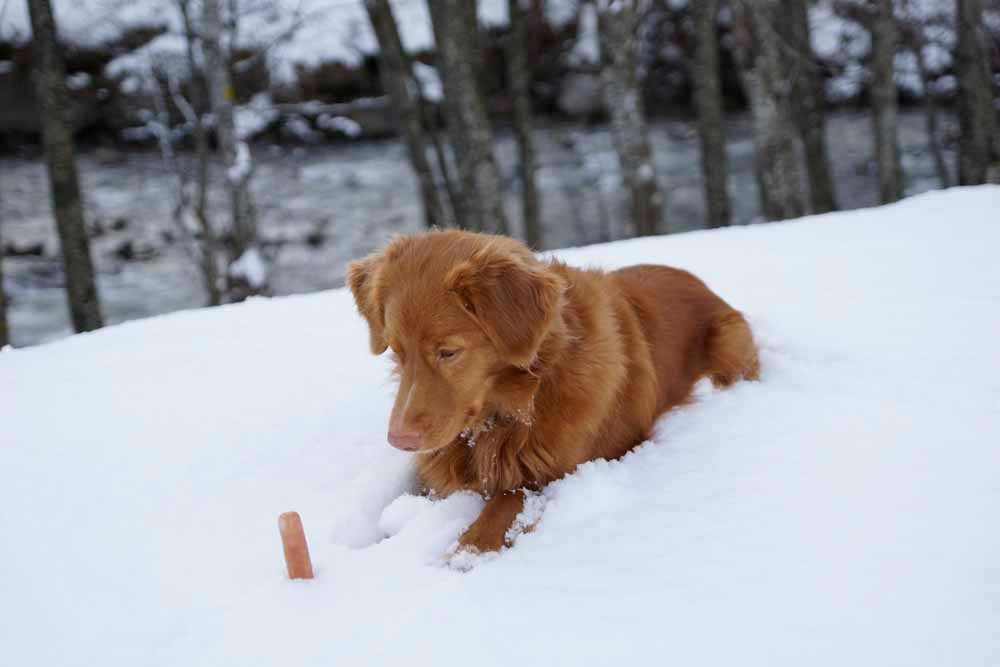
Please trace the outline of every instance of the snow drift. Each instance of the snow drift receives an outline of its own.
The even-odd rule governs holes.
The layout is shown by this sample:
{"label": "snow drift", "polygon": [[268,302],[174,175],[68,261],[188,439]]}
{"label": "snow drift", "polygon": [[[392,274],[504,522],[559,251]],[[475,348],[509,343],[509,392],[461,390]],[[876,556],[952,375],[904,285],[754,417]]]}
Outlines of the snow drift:
{"label": "snow drift", "polygon": [[[1000,263],[999,187],[985,187],[919,196],[893,206],[789,222],[616,243],[557,253],[571,263],[614,267],[647,260],[691,269],[750,318],[762,346],[763,380],[719,392],[702,387],[695,403],[661,418],[654,439],[618,462],[594,461],[545,489],[542,523],[501,555],[463,574],[442,566],[442,554],[478,511],[481,501],[471,494],[433,501],[412,494],[407,456],[383,443],[392,389],[385,360],[368,356],[365,328],[345,290],[165,316],[0,356],[0,601],[0,649],[5,664],[78,665],[620,664],[877,665],[1000,665]],[[275,519],[288,508],[303,515],[318,577],[310,582],[286,581]]]}

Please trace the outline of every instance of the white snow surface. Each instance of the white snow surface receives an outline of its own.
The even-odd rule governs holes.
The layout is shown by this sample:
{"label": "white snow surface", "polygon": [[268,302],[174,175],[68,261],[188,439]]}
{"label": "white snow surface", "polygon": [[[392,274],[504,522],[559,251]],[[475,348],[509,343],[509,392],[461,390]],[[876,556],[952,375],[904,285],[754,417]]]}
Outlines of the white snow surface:
{"label": "white snow surface", "polygon": [[[177,313],[0,355],[0,644],[5,665],[504,665],[535,664],[724,665],[996,665],[1000,663],[1000,296],[999,187],[979,187],[918,196],[893,206],[780,223],[621,242],[555,253],[571,263],[612,268],[637,262],[667,263],[692,270],[751,319],[762,349],[763,380],[720,391],[701,386],[693,403],[661,418],[653,439],[619,461],[594,461],[545,489],[522,522],[538,522],[512,548],[463,572],[443,565],[443,556],[483,503],[471,493],[434,500],[413,494],[409,457],[383,442],[392,391],[387,360],[367,355],[367,332],[347,290]],[[277,530],[277,515],[291,508],[302,513],[316,571],[312,582],[286,580]]]}

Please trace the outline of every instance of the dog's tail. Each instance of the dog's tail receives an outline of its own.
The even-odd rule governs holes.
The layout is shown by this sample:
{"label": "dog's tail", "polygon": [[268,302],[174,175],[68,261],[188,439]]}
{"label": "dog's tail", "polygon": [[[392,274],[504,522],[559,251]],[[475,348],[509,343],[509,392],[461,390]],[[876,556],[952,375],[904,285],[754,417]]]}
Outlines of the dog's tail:
{"label": "dog's tail", "polygon": [[706,343],[706,350],[708,366],[707,375],[716,387],[729,386],[740,379],[755,380],[759,379],[760,367],[757,348],[749,325],[741,313],[728,307],[717,318],[711,326]]}

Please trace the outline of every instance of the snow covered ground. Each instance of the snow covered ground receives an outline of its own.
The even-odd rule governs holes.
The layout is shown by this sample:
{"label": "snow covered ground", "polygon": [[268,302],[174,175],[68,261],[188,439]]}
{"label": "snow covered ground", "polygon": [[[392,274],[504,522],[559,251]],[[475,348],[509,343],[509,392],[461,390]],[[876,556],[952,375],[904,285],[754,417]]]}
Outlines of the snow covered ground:
{"label": "snow covered ground", "polygon": [[[763,349],[764,379],[721,392],[703,388],[696,402],[661,419],[654,439],[620,461],[590,463],[545,490],[546,505],[540,526],[499,557],[463,574],[443,566],[442,555],[481,505],[472,495],[434,501],[409,494],[408,456],[384,444],[391,389],[386,361],[368,356],[365,328],[345,290],[163,316],[0,356],[0,656],[9,665],[515,665],[519,664],[1000,665],[1000,264],[999,187],[983,187],[922,195],[892,206],[779,223],[632,241],[557,252],[572,263],[613,267],[641,261],[669,263],[693,270],[752,319]],[[311,583],[285,580],[275,520],[288,508],[302,512],[318,576]]]}

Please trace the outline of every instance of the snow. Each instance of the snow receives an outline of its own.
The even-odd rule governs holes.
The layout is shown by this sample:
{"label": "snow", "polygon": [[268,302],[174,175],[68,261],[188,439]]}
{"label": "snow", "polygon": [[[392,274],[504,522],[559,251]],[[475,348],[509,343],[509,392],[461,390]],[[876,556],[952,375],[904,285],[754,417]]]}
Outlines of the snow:
{"label": "snow", "polygon": [[[272,77],[281,82],[295,82],[297,67],[311,68],[328,61],[358,66],[364,56],[376,53],[377,43],[361,0],[237,0],[240,17],[238,46],[248,49],[266,49]],[[111,62],[109,73],[128,71],[145,76],[148,56],[162,53],[169,58],[176,54],[176,41],[182,39],[183,29],[181,18],[173,0],[74,0],[55,3],[55,16],[61,37],[79,47],[98,47],[119,40],[130,30],[155,28],[168,31],[143,48],[143,58],[133,58],[127,53]],[[394,0],[392,4],[404,47],[411,52],[433,49],[434,42],[426,3],[422,0]],[[22,43],[30,40],[31,32],[26,0],[9,0],[0,19],[0,42]],[[479,19],[484,26],[501,26],[507,23],[507,0],[481,0],[478,6]],[[550,21],[566,23],[574,17],[575,0],[549,0],[546,11]]]}
{"label": "snow", "polygon": [[144,88],[147,92],[154,90],[155,82],[153,74],[154,69],[161,70],[178,80],[184,80],[191,74],[186,51],[186,41],[180,34],[164,33],[154,38],[139,48],[116,57],[105,66],[105,75],[110,78],[120,80],[119,87],[127,94],[133,94]]}
{"label": "snow", "polygon": [[[627,241],[556,253],[576,265],[614,267],[646,260],[690,268],[750,317],[762,347],[763,380],[719,392],[702,385],[693,403],[660,419],[652,440],[621,460],[589,462],[533,499],[514,547],[459,571],[443,565],[443,557],[483,503],[473,493],[435,499],[414,495],[408,456],[383,442],[392,391],[387,360],[367,355],[367,332],[346,290],[177,313],[0,355],[0,570],[3,574],[0,638],[5,664],[74,665],[514,665],[519,664],[1000,665],[1000,447],[1000,267],[997,263],[999,187],[979,187],[922,195],[892,206],[779,223]],[[286,580],[277,529],[277,515],[292,508],[302,514],[317,574],[312,582]]]}
{"label": "snow", "polygon": [[652,165],[648,162],[644,162],[638,167],[637,174],[640,180],[647,183],[653,181],[655,177],[655,173]]}
{"label": "snow", "polygon": [[321,134],[314,130],[307,119],[300,115],[296,114],[288,117],[284,122],[283,127],[284,132],[290,137],[305,143],[317,143],[321,142],[323,138]]}
{"label": "snow", "polygon": [[227,168],[227,177],[230,183],[237,184],[246,180],[252,171],[253,163],[249,147],[245,141],[236,141],[236,152],[233,163]]}
{"label": "snow", "polygon": [[[838,64],[840,68],[826,83],[827,98],[834,103],[843,102],[857,96],[868,82],[867,62],[870,58],[871,40],[866,28],[858,23],[839,16],[830,0],[820,0],[810,6],[811,43],[816,54],[827,61]],[[930,74],[934,77],[950,69],[954,43],[954,4],[931,0],[909,0],[904,4],[896,3],[896,16],[901,25],[911,24],[919,26],[923,43],[922,51]],[[911,51],[901,51],[896,54],[894,62],[895,80],[898,87],[914,97],[920,97],[925,93],[920,82],[916,58]],[[935,89],[941,93],[952,91],[947,84],[938,84]]]}
{"label": "snow", "polygon": [[236,135],[239,139],[244,141],[252,139],[264,132],[269,126],[277,120],[280,114],[274,105],[269,94],[265,93],[257,93],[247,105],[238,106],[234,112],[234,122]]}
{"label": "snow", "polygon": [[267,284],[268,272],[267,265],[256,247],[251,247],[243,252],[238,259],[229,266],[228,272],[231,277],[245,280],[250,287],[257,289],[263,288]]}
{"label": "snow", "polygon": [[597,7],[591,3],[581,5],[576,40],[569,55],[568,60],[571,65],[590,66],[599,64],[601,59],[600,52]]}
{"label": "snow", "polygon": [[91,76],[85,72],[77,72],[66,77],[65,81],[67,88],[71,91],[78,91],[87,88],[91,83]]}
{"label": "snow", "polygon": [[321,114],[317,119],[317,126],[321,129],[332,132],[337,132],[347,137],[356,138],[362,134],[363,130],[362,126],[351,118],[344,116],[335,116],[328,114]]}
{"label": "snow", "polygon": [[444,99],[443,86],[438,71],[432,66],[417,61],[413,63],[413,73],[419,84],[422,98],[427,101],[435,104],[439,103]]}

